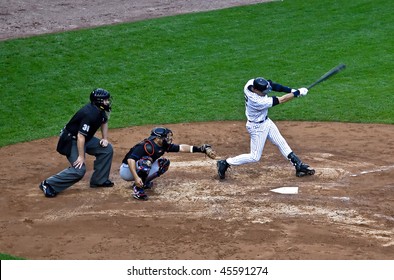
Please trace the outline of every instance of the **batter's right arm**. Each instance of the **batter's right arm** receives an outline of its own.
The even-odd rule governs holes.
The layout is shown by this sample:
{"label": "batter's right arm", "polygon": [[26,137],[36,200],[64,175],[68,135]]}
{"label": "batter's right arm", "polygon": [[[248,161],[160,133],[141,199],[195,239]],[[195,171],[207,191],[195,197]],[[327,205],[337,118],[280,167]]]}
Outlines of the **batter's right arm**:
{"label": "batter's right arm", "polygon": [[287,102],[291,100],[295,97],[293,93],[289,93],[282,96],[278,97],[277,96],[279,103],[280,104]]}
{"label": "batter's right arm", "polygon": [[307,95],[308,91],[309,90],[305,88],[301,88],[296,90],[292,89],[291,92],[292,93],[288,93],[280,97],[277,97],[280,104],[291,100],[296,97],[303,96]]}

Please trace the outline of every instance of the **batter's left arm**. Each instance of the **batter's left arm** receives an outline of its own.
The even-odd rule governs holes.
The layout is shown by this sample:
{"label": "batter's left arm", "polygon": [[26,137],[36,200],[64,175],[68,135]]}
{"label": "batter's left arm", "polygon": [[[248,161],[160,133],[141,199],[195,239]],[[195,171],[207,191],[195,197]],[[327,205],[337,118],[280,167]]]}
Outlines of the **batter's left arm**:
{"label": "batter's left arm", "polygon": [[290,93],[292,90],[292,88],[286,86],[280,85],[282,84],[275,83],[270,80],[269,81],[270,83],[273,91],[280,92]]}

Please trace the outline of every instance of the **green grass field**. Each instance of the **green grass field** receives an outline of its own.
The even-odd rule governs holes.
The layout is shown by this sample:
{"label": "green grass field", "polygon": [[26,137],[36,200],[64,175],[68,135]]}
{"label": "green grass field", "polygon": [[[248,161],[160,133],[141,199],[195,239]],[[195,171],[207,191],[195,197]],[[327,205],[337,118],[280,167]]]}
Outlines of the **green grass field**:
{"label": "green grass field", "polygon": [[4,254],[0,253],[0,260],[23,260],[23,258],[21,258],[13,256],[6,254]]}
{"label": "green grass field", "polygon": [[0,146],[56,135],[77,109],[87,102],[90,91],[96,87],[103,87],[114,95],[113,111],[109,128],[115,128],[148,124],[230,120],[243,120],[244,116],[242,87],[247,79],[258,76],[262,76],[292,87],[306,86],[339,63],[346,63],[347,69],[328,81],[312,89],[307,98],[284,104],[279,112],[272,109],[270,116],[276,120],[291,120],[394,123],[393,111],[394,103],[391,96],[392,74],[393,19],[390,1],[384,0],[338,0],[334,1],[293,0],[289,1],[267,3],[208,12],[183,15],[103,27],[0,42],[1,75],[0,80],[1,100]]}

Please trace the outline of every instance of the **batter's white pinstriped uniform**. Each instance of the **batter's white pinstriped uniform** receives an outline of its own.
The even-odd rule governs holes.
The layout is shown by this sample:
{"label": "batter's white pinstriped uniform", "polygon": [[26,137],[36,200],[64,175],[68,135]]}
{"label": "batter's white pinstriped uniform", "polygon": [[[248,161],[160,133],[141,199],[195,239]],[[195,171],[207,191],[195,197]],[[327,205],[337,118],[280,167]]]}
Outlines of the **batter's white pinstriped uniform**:
{"label": "batter's white pinstriped uniform", "polygon": [[287,159],[287,157],[292,151],[291,149],[273,121],[268,118],[268,109],[279,103],[274,102],[274,98],[267,95],[261,96],[251,91],[250,88],[253,84],[254,79],[250,79],[244,87],[245,103],[245,114],[247,118],[246,128],[250,136],[250,153],[244,154],[229,158],[226,161],[231,165],[239,165],[256,162],[260,160],[267,139],[275,145],[277,146],[283,156]]}
{"label": "batter's white pinstriped uniform", "polygon": [[[280,133],[277,127],[268,116],[268,112],[269,108],[288,101],[296,97],[307,95],[308,88],[300,88],[296,90],[260,77],[258,78],[249,80],[244,87],[245,105],[245,112],[247,119],[246,127],[250,135],[250,153],[224,159],[217,161],[217,169],[218,175],[221,180],[225,179],[225,174],[228,168],[233,165],[239,165],[256,162],[260,160],[267,139],[278,147],[282,155],[292,163],[296,170],[296,176],[301,177],[309,175],[314,175],[315,170],[309,167],[309,165],[302,162],[294,153],[289,146],[284,138]],[[272,91],[288,93],[278,97],[266,95]]]}

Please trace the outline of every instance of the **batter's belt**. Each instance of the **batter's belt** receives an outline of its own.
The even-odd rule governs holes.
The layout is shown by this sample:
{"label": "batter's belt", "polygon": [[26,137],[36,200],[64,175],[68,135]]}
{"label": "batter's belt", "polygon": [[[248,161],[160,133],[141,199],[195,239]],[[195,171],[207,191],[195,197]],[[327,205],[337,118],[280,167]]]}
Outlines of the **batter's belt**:
{"label": "batter's belt", "polygon": [[252,121],[248,120],[248,122],[255,123],[260,123],[258,124],[265,122],[267,120],[268,116],[266,116],[264,120],[257,122]]}

